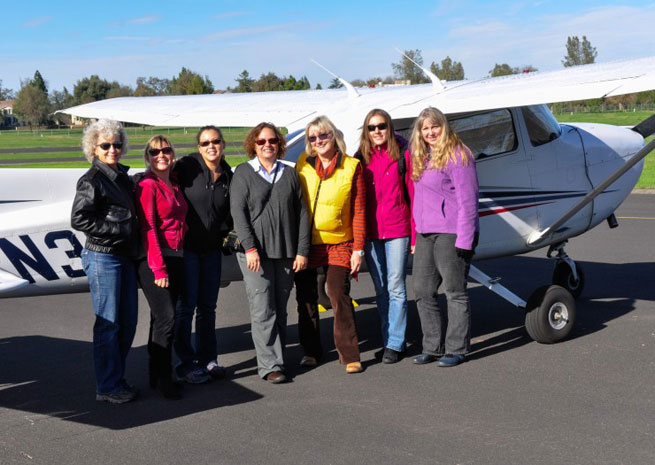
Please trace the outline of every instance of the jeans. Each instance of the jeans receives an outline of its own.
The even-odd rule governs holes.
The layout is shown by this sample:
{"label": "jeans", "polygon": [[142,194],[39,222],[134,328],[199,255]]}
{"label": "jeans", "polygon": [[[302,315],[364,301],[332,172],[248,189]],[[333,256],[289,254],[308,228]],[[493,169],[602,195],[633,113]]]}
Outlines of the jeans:
{"label": "jeans", "polygon": [[164,257],[166,268],[169,278],[169,286],[164,288],[156,285],[153,271],[149,267],[145,258],[139,262],[137,270],[139,282],[150,307],[150,326],[148,342],[149,365],[151,379],[162,379],[171,377],[172,349],[174,330],[174,321],[176,305],[184,284],[184,266],[182,257]]}
{"label": "jeans", "polygon": [[[178,300],[175,315],[174,348],[180,363],[177,369],[178,375],[183,376],[194,368],[196,363],[203,368],[211,361],[217,360],[217,345],[215,329],[216,312],[215,312],[220,285],[222,258],[220,250],[201,254],[184,249],[184,266],[185,284],[183,294]],[[191,341],[192,326],[194,311],[196,315],[195,322],[195,351]]]}
{"label": "jeans", "polygon": [[251,333],[257,356],[258,373],[260,377],[264,378],[270,373],[276,371],[284,371],[284,351],[286,343],[287,325],[287,304],[294,281],[293,260],[289,258],[271,259],[260,257],[260,271],[255,273],[249,270],[246,264],[246,257],[244,253],[237,253],[238,262],[244,278],[249,305],[251,320]]}
{"label": "jeans", "polygon": [[410,237],[368,241],[366,247],[366,258],[370,274],[376,290],[376,301],[381,320],[381,328],[384,347],[400,352],[405,349],[405,335],[407,323],[407,301],[405,280],[407,259],[409,254]]}
{"label": "jeans", "polygon": [[[340,363],[345,364],[360,361],[360,356],[354,309],[350,295],[350,268],[334,265],[327,265],[326,274],[327,293],[332,306],[334,323],[333,327],[334,341],[339,357]],[[295,274],[296,290],[299,316],[298,327],[300,343],[306,355],[321,359],[323,352],[320,335],[318,303],[317,268],[302,271]]]}
{"label": "jeans", "polygon": [[82,249],[82,264],[88,279],[94,312],[96,316],[93,331],[93,350],[97,394],[108,394],[123,388],[126,360],[134,338],[138,315],[138,306],[137,285],[135,264],[131,258]]}
{"label": "jeans", "polygon": [[[455,249],[456,234],[436,233],[438,234],[417,234],[413,267],[413,278],[417,307],[423,333],[423,353],[435,355],[450,354],[466,354],[470,348],[470,321],[471,317],[467,287],[467,280],[471,259],[464,259],[458,256]],[[444,335],[445,313],[437,306],[437,291],[442,282],[447,302],[447,327]]]}

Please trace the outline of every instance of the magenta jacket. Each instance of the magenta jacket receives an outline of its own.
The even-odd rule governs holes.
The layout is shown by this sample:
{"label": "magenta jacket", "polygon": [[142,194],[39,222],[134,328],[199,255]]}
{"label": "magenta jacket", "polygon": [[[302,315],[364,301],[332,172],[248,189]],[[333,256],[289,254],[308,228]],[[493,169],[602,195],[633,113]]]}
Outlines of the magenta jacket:
{"label": "magenta jacket", "polygon": [[[367,239],[390,239],[411,236],[411,244],[415,244],[415,231],[412,219],[411,210],[405,198],[403,182],[398,171],[398,162],[391,159],[385,145],[375,147],[369,163],[365,164],[359,152],[357,157],[361,159],[364,169],[364,178],[366,186],[366,225]],[[414,187],[411,178],[411,155],[409,151],[404,152],[406,171],[404,181],[405,182],[411,203],[414,195]],[[404,140],[398,140],[401,147],[407,144]]]}
{"label": "magenta jacket", "polygon": [[137,196],[139,207],[141,231],[144,246],[147,252],[147,261],[156,279],[168,277],[162,251],[164,249],[182,250],[184,235],[187,228],[185,221],[187,210],[187,204],[182,193],[177,184],[173,182],[173,191],[163,181],[152,172],[147,172],[137,185]]}
{"label": "magenta jacket", "polygon": [[478,205],[479,187],[476,169],[472,155],[466,167],[461,161],[461,154],[459,146],[455,151],[457,163],[450,162],[443,171],[430,169],[426,169],[419,180],[414,182],[414,196],[412,212],[417,232],[425,234],[432,233],[453,233],[457,235],[455,246],[462,249],[471,250],[473,246],[475,232],[479,230]]}

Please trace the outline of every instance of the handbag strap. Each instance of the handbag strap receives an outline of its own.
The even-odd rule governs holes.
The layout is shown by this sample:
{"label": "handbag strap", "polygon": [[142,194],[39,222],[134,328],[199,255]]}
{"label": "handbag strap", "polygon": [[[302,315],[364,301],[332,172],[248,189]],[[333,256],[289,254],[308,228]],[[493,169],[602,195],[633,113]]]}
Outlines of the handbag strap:
{"label": "handbag strap", "polygon": [[[279,166],[278,166],[275,171],[271,185],[267,192],[266,198],[263,204],[262,208],[256,217],[251,220],[253,224],[261,215],[262,215],[267,206],[269,200],[272,193],[273,188],[275,184],[276,178],[279,171]],[[280,163],[278,160],[276,163]]]}

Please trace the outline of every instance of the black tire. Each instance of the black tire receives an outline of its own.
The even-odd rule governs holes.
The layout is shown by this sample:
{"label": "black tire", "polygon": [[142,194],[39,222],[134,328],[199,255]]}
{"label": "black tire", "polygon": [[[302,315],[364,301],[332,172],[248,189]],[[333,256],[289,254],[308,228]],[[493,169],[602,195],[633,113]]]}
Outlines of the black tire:
{"label": "black tire", "polygon": [[568,290],[573,295],[574,299],[578,299],[582,293],[585,285],[585,275],[582,267],[576,263],[576,269],[578,276],[577,282],[574,278],[572,271],[569,265],[563,261],[559,261],[555,267],[552,278],[552,283],[560,286]]}
{"label": "black tire", "polygon": [[572,330],[575,320],[575,301],[569,290],[557,285],[539,287],[529,298],[526,307],[525,327],[530,337],[537,342],[547,344],[556,343],[566,338]]}

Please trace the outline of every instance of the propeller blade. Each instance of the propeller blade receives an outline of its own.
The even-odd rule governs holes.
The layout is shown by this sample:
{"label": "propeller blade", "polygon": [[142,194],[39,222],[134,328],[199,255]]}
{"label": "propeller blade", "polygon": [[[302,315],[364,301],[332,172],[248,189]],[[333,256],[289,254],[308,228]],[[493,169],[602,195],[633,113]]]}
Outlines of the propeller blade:
{"label": "propeller blade", "polygon": [[644,139],[651,135],[651,134],[655,133],[655,115],[652,115],[631,129],[640,134]]}

